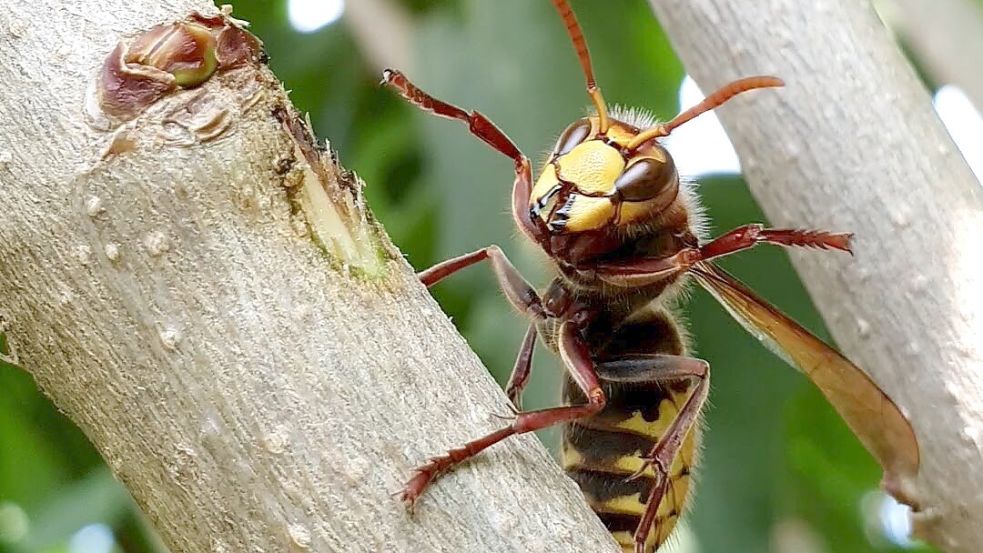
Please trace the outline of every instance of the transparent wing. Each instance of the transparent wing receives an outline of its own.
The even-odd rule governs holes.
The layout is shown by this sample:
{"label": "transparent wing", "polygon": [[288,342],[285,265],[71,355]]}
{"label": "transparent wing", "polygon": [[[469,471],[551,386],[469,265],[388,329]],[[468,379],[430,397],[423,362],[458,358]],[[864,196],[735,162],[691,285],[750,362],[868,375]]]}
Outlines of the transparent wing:
{"label": "transparent wing", "polygon": [[919,465],[919,451],[916,438],[909,422],[894,403],[866,373],[794,321],[763,300],[734,277],[711,263],[701,262],[690,271],[699,283],[718,300],[741,325],[780,357],[811,379],[886,472],[899,476],[915,476]]}

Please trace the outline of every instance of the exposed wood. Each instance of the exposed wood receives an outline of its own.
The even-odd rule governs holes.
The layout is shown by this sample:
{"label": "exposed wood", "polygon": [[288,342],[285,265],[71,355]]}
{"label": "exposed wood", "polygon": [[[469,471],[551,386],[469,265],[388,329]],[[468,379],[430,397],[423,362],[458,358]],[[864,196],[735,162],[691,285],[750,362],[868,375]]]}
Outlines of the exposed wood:
{"label": "exposed wood", "polygon": [[0,194],[5,212],[0,220],[0,311],[21,364],[93,442],[175,553],[268,551],[409,552],[616,551],[613,540],[533,436],[510,440],[442,480],[418,505],[415,519],[391,496],[425,457],[504,424],[490,413],[508,413],[505,397],[383,233],[365,216],[356,181],[313,150],[278,81],[265,67],[245,67],[214,76],[200,88],[170,93],[129,123],[110,129],[86,96],[104,59],[120,39],[199,10],[215,14],[215,7],[200,0],[77,0],[73,2],[13,0],[0,11],[0,161]]}
{"label": "exposed wood", "polygon": [[854,259],[797,252],[791,256],[836,340],[909,414],[921,444],[922,464],[918,480],[900,484],[922,510],[914,516],[918,534],[948,553],[975,553],[983,539],[983,391],[983,284],[979,239],[983,234],[983,192],[933,112],[929,96],[868,3],[852,1],[736,3],[723,0],[651,0],[653,6],[688,70],[706,92],[738,76],[774,74],[788,82],[786,89],[740,98],[718,112],[738,151],[751,189],[773,224],[856,232]]}

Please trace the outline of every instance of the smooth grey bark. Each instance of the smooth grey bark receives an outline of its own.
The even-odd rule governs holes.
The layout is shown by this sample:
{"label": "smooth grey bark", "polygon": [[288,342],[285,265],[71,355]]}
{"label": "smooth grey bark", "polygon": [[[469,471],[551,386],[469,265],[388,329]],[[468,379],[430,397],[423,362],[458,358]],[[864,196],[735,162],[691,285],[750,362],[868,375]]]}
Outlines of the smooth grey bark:
{"label": "smooth grey bark", "polygon": [[78,0],[74,2],[15,0],[0,10],[0,199],[0,314],[19,361],[45,392],[86,433],[174,552],[317,551],[495,552],[616,551],[613,541],[533,435],[511,440],[443,479],[419,504],[414,519],[392,495],[425,458],[503,425],[489,414],[509,412],[503,394],[384,235],[366,217],[357,181],[326,160],[308,158],[311,144],[291,132],[283,117],[298,125],[280,84],[265,67],[247,67],[216,76],[199,88],[172,93],[127,124],[106,128],[87,95],[101,64],[117,42],[155,24],[182,19],[193,10],[215,13],[215,6],[200,0]]}
{"label": "smooth grey bark", "polygon": [[787,88],[734,100],[718,112],[740,156],[747,181],[772,224],[855,232],[854,259],[792,251],[792,259],[837,341],[909,414],[920,442],[922,461],[918,478],[902,484],[921,509],[915,516],[916,533],[948,553],[975,553],[983,540],[983,367],[983,275],[979,241],[983,233],[983,191],[933,112],[930,97],[867,2],[852,0],[741,2],[722,0],[650,0],[653,7],[689,72],[706,93],[739,76],[774,74],[786,80]]}
{"label": "smooth grey bark", "polygon": [[880,11],[898,33],[913,54],[916,62],[932,81],[939,84],[955,84],[963,90],[978,110],[983,108],[983,72],[979,71],[979,59],[983,52],[983,6],[975,0],[889,0],[879,5]]}

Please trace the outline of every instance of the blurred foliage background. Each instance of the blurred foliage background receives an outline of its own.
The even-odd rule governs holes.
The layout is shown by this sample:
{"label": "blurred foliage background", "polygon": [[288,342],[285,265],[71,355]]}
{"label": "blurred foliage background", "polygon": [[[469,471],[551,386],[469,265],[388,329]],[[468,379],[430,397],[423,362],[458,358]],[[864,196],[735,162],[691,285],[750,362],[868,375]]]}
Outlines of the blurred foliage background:
{"label": "blurred foliage background", "polygon": [[[485,112],[536,160],[570,121],[583,114],[588,103],[575,56],[550,3],[543,0],[349,0],[345,17],[313,32],[301,33],[290,23],[287,0],[234,1],[235,15],[249,21],[271,56],[270,64],[299,108],[310,113],[317,135],[328,138],[344,164],[364,178],[370,206],[414,267],[423,268],[439,260],[493,243],[501,244],[524,273],[540,285],[546,282],[545,263],[527,244],[516,241],[507,203],[512,177],[510,162],[468,135],[463,126],[417,112],[378,84],[381,66],[399,61],[416,82],[442,99]],[[698,489],[688,522],[673,543],[678,553],[851,553],[929,549],[905,542],[904,514],[877,492],[878,468],[812,386],[748,336],[705,293],[695,293],[687,314],[697,353],[715,368]],[[3,362],[6,345],[0,342],[0,553],[136,553],[165,551],[82,434],[53,408],[26,374]],[[667,119],[677,112],[684,71],[644,0],[572,1],[589,39],[598,76],[609,102],[648,108]],[[486,269],[473,269],[434,289],[437,298],[501,383],[506,379],[525,324],[510,311]],[[723,262],[725,266],[823,338],[829,337],[783,252],[762,247]],[[765,221],[738,174],[700,175],[701,191],[716,234],[746,222]],[[559,366],[551,356],[537,354],[533,381],[524,399],[530,407],[555,404]],[[396,15],[396,27],[374,28],[373,22],[386,15]],[[555,450],[556,432],[543,432],[542,439]]]}

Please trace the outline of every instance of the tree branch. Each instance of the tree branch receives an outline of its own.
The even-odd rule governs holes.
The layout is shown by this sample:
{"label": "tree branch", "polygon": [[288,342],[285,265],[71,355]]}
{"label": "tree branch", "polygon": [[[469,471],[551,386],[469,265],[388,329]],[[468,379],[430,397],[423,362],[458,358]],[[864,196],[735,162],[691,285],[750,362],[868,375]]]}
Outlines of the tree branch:
{"label": "tree branch", "polygon": [[[194,10],[214,14],[214,7],[200,0],[40,2],[16,0],[0,13],[0,121],[3,126],[0,237],[0,311],[20,361],[57,405],[84,430],[175,552],[274,551],[615,551],[613,540],[533,436],[511,440],[446,478],[422,500],[413,519],[390,493],[399,489],[414,467],[429,456],[503,424],[488,414],[507,411],[505,397],[361,204],[360,183],[320,153],[274,76],[261,63],[233,64],[219,54],[217,71],[198,88],[175,88],[173,75],[140,65],[161,57],[161,50],[99,77],[103,62],[121,39],[132,47],[136,36],[156,24],[181,20]],[[106,81],[133,87],[133,95],[116,94]],[[197,29],[193,40],[211,40]]]}
{"label": "tree branch", "polygon": [[974,553],[983,541],[983,461],[983,341],[983,300],[978,241],[983,232],[983,192],[932,111],[930,98],[867,3],[844,0],[821,2],[734,3],[723,0],[652,0],[653,7],[690,72],[706,91],[739,76],[774,73],[789,84],[783,91],[739,99],[718,111],[739,153],[750,188],[774,224],[856,232],[855,259],[797,253],[791,256],[834,336],[847,354],[860,363],[909,414],[920,442],[922,462],[919,478],[906,489],[922,510],[915,515],[916,533],[949,553]]}
{"label": "tree branch", "polygon": [[891,0],[884,3],[881,11],[897,31],[919,65],[937,85],[952,83],[962,88],[978,110],[983,108],[983,77],[976,62],[983,53],[983,8],[974,0]]}

